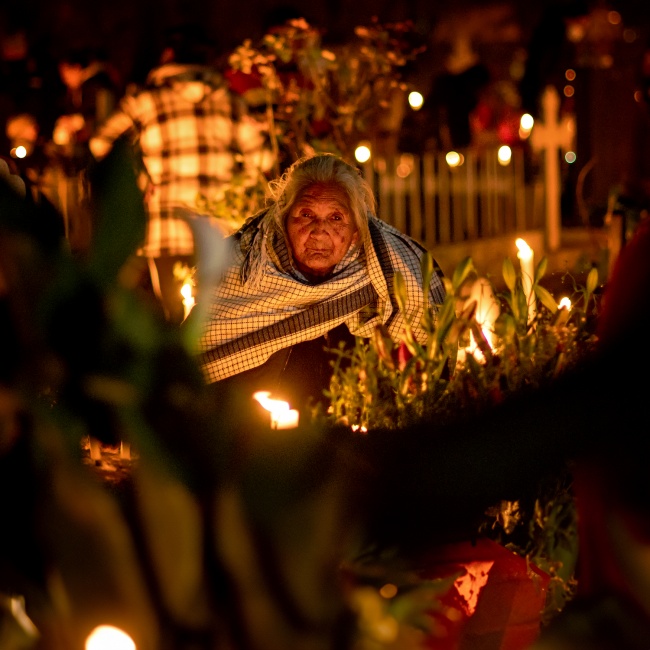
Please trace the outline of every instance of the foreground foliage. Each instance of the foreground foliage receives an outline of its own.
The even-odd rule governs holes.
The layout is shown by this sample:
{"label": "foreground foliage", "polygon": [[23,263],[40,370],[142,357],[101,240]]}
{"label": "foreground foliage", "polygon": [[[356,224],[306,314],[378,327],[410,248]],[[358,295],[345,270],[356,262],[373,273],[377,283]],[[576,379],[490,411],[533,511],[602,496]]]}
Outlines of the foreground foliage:
{"label": "foreground foliage", "polygon": [[[457,266],[451,279],[445,278],[447,296],[435,319],[431,308],[422,318],[427,337],[425,344],[416,341],[408,325],[402,340],[394,340],[379,328],[370,342],[359,339],[353,351],[339,350],[328,395],[332,403],[328,416],[360,433],[383,427],[399,429],[425,418],[442,426],[457,419],[459,413],[479,415],[511,396],[545,386],[593,352],[596,341],[594,328],[598,307],[598,273],[594,267],[588,274],[583,288],[574,281],[570,304],[560,306],[543,284],[548,259],[541,259],[531,280],[516,270],[510,258],[504,259],[502,292],[490,280],[480,277],[470,257]],[[552,577],[545,619],[558,613],[575,592],[574,570],[577,557],[576,515],[572,492],[570,468],[540,483],[535,498],[526,501],[503,501],[486,510],[485,519],[477,532],[491,537],[529,559]],[[423,260],[424,288],[434,268],[428,254]],[[406,304],[404,283],[396,278],[397,303]]]}
{"label": "foreground foliage", "polygon": [[[79,650],[96,625],[112,624],[128,632],[140,650],[344,648],[419,648],[436,636],[430,616],[450,586],[450,579],[421,579],[400,557],[377,554],[369,547],[365,515],[369,505],[381,513],[386,504],[373,504],[379,484],[348,425],[332,424],[331,419],[367,427],[387,424],[408,436],[408,424],[428,409],[450,418],[457,405],[491,400],[528,383],[532,388],[572,363],[590,346],[587,309],[592,303],[593,281],[582,294],[582,310],[540,312],[532,326],[524,322],[517,276],[508,268],[510,312],[499,321],[503,350],[512,350],[512,359],[495,349],[488,364],[469,362],[463,371],[457,364],[458,342],[476,328],[462,294],[473,270],[469,261],[453,277],[437,322],[429,321],[430,340],[424,346],[408,336],[399,344],[379,335],[370,346],[359,346],[347,369],[337,374],[329,423],[317,421],[279,435],[249,397],[220,394],[207,389],[191,354],[191,334],[169,327],[135,289],[129,271],[129,258],[143,235],[144,212],[129,158],[119,147],[103,163],[96,179],[96,237],[88,254],[75,259],[49,222],[54,216],[16,196],[8,186],[0,183],[0,306],[2,310],[0,405],[0,516],[5,525],[0,540],[0,645],[8,650]],[[551,546],[520,536],[519,548],[537,562],[557,562],[559,527],[568,530],[560,501],[540,501],[535,522]],[[128,441],[138,453],[123,482],[109,481],[82,451],[90,438],[111,446]],[[431,520],[440,514],[440,504],[396,487],[395,513],[408,504]],[[426,472],[408,458],[425,487],[445,460],[432,457]],[[500,520],[498,533],[510,534],[503,506],[485,524]],[[535,289],[543,304],[550,302],[539,284]]]}

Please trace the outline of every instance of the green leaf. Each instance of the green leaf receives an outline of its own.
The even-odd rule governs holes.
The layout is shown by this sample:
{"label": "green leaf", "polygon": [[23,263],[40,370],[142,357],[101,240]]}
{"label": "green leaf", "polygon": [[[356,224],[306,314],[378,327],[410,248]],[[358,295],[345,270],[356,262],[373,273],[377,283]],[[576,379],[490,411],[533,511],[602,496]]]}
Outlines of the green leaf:
{"label": "green leaf", "polygon": [[522,320],[527,321],[528,308],[528,304],[526,296],[523,290],[519,287],[515,293],[514,298],[512,304],[512,311],[514,316],[517,321],[521,321]]}
{"label": "green leaf", "polygon": [[568,322],[571,312],[565,307],[561,307],[563,308],[558,308],[556,317],[554,321],[554,326],[558,327],[562,327]]}
{"label": "green leaf", "polygon": [[556,302],[552,295],[547,289],[542,286],[536,284],[532,287],[537,297],[548,310],[554,315],[558,308]]}
{"label": "green leaf", "polygon": [[451,294],[447,294],[447,296],[438,315],[436,332],[438,342],[442,343],[444,340],[450,327],[456,319],[455,308],[455,300]]}
{"label": "green leaf", "polygon": [[545,255],[540,261],[536,268],[534,280],[535,283],[538,283],[545,274],[548,264],[548,259]]}
{"label": "green leaf", "polygon": [[503,262],[502,271],[503,277],[506,285],[512,294],[515,288],[517,275],[513,264],[510,258],[506,257]]}
{"label": "green leaf", "polygon": [[502,313],[495,323],[495,333],[502,339],[509,341],[514,337],[516,330],[515,320],[514,320],[513,316],[507,313]]}
{"label": "green leaf", "polygon": [[597,287],[598,281],[598,273],[597,268],[593,267],[589,272],[586,283],[586,289],[589,295],[593,293]]}
{"label": "green leaf", "polygon": [[467,277],[474,269],[474,265],[471,257],[468,256],[461,261],[455,268],[452,278],[452,284],[454,291],[460,287]]}
{"label": "green leaf", "polygon": [[126,143],[118,142],[108,156],[98,164],[93,180],[96,215],[96,225],[89,257],[89,268],[106,284],[112,284],[128,258],[134,253],[144,240],[146,219],[142,193],[137,184],[133,155]]}
{"label": "green leaf", "polygon": [[406,284],[404,278],[401,272],[397,271],[394,277],[394,290],[399,309],[405,314],[406,308],[407,293]]}

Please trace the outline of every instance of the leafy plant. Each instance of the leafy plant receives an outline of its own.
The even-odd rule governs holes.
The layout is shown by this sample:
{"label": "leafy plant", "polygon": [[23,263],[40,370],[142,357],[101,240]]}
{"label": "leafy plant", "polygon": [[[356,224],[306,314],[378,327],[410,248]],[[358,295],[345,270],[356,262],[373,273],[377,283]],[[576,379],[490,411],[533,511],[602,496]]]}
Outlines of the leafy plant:
{"label": "leafy plant", "polygon": [[[533,320],[529,322],[527,302],[521,279],[508,257],[503,264],[504,291],[499,292],[484,278],[478,283],[479,277],[470,258],[466,258],[455,270],[451,279],[445,278],[447,296],[434,317],[431,306],[426,310],[421,324],[428,338],[423,345],[413,337],[412,323],[407,323],[401,340],[393,340],[379,327],[372,340],[358,340],[355,349],[339,351],[328,396],[331,401],[330,417],[364,429],[389,425],[397,428],[428,412],[445,417],[466,409],[480,409],[520,390],[540,386],[579,361],[592,350],[596,340],[593,330],[593,316],[597,309],[596,291],[598,278],[596,269],[590,271],[585,288],[575,287],[574,304],[569,308],[559,307],[548,290],[541,284],[547,265],[546,257],[538,264],[532,289],[539,305]],[[477,318],[477,299],[470,299],[469,291],[474,284],[490,285],[499,314],[489,329]],[[406,298],[403,280],[397,276],[395,283],[398,304],[404,306]],[[423,260],[425,282],[430,275],[430,257],[426,255]]]}
{"label": "leafy plant", "polygon": [[231,84],[248,98],[249,103],[263,107],[272,129],[280,167],[289,164],[303,155],[316,151],[338,153],[352,159],[355,146],[363,139],[373,140],[383,121],[389,117],[395,101],[401,102],[406,85],[401,78],[401,70],[426,48],[411,22],[381,24],[375,18],[370,25],[356,27],[354,39],[343,44],[329,47],[322,44],[322,31],[301,19],[290,21],[269,31],[256,45],[248,39],[229,56]]}
{"label": "leafy plant", "polygon": [[[423,40],[410,21],[382,24],[374,18],[370,25],[357,27],[350,41],[330,47],[323,43],[323,31],[302,19],[295,19],[270,29],[256,44],[248,38],[229,55],[227,76],[231,89],[242,97],[249,113],[266,124],[274,165],[271,176],[275,178],[300,157],[316,152],[336,153],[353,161],[355,147],[362,141],[374,142],[381,138],[388,120],[401,120],[406,84],[402,79],[402,70],[425,50]],[[246,174],[235,174],[223,196],[210,202],[203,196],[196,197],[197,212],[215,217],[228,230],[234,231],[263,205],[268,178],[261,172],[256,183]]]}
{"label": "leafy plant", "polygon": [[[546,257],[537,265],[531,289],[534,297],[529,303],[521,276],[507,257],[503,265],[504,289],[499,292],[488,280],[479,277],[470,257],[465,259],[454,271],[451,280],[445,279],[447,295],[435,318],[430,305],[420,324],[428,336],[425,345],[415,340],[411,323],[407,323],[401,338],[395,341],[379,327],[370,341],[358,339],[353,350],[338,349],[328,396],[331,404],[328,417],[362,433],[376,428],[404,428],[426,416],[432,422],[452,422],[461,413],[479,413],[513,395],[544,386],[592,352],[595,344],[594,316],[597,312],[597,270],[590,270],[583,288],[574,284],[573,305],[559,307],[551,293],[541,284],[547,267]],[[538,487],[536,497],[528,502],[503,501],[488,509],[477,533],[487,535],[529,559],[551,576],[546,618],[560,611],[575,589],[573,573],[577,551],[576,522],[569,469]],[[433,263],[427,254],[422,260],[424,287],[428,286]],[[395,282],[398,305],[403,308],[406,298],[404,284],[399,276]],[[485,318],[486,303],[493,309],[492,318]]]}

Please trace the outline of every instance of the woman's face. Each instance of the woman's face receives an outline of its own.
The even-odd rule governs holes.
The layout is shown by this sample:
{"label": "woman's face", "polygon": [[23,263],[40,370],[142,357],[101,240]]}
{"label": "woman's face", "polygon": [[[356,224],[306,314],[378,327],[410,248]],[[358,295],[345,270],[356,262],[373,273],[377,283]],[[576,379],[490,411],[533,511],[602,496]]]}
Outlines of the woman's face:
{"label": "woman's face", "polygon": [[317,183],[310,186],[297,197],[286,218],[286,230],[295,265],[309,280],[324,279],[342,259],[352,244],[357,244],[359,235],[350,208],[345,191],[335,183]]}

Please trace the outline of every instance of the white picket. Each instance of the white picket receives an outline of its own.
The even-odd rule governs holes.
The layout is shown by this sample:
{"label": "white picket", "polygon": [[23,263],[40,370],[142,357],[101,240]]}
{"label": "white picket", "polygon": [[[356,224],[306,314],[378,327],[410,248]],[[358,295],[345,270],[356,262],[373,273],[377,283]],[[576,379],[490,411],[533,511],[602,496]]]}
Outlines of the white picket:
{"label": "white picket", "polygon": [[364,176],[372,185],[378,200],[378,212],[380,217],[430,248],[440,244],[467,242],[504,235],[536,226],[533,213],[528,207],[532,202],[533,189],[525,184],[523,151],[515,149],[508,165],[501,165],[498,161],[496,149],[462,151],[464,159],[461,165],[450,169],[443,153],[427,153],[422,156],[402,154],[383,159],[372,159],[363,165]]}

